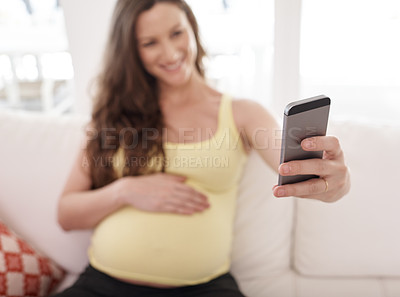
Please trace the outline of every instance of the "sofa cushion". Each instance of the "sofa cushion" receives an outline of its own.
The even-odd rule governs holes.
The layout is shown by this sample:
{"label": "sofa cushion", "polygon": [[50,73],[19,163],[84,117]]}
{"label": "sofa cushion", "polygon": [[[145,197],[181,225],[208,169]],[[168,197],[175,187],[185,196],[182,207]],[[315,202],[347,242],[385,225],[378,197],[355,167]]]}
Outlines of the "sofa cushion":
{"label": "sofa cushion", "polygon": [[330,133],[338,136],[341,142],[351,172],[352,186],[350,193],[341,200],[333,204],[326,204],[321,202],[309,200],[297,200],[297,214],[295,238],[295,252],[294,257],[296,269],[302,274],[310,276],[400,276],[400,239],[399,235],[400,227],[400,210],[399,206],[400,196],[399,192],[392,191],[399,182],[399,176],[398,166],[400,162],[400,126],[384,124],[360,122],[348,122],[344,121],[331,125]]}
{"label": "sofa cushion", "polygon": [[257,153],[253,151],[249,155],[248,159],[239,188],[239,193],[237,205],[237,213],[235,221],[234,238],[232,256],[232,273],[235,275],[239,282],[251,279],[268,276],[277,276],[289,270],[290,266],[291,240],[293,217],[293,202],[292,198],[275,198],[272,194],[272,188],[277,182],[277,174],[269,167],[265,163]]}
{"label": "sofa cushion", "polygon": [[55,264],[52,260],[41,254],[33,248],[24,240],[9,229],[4,223],[0,221],[0,296],[47,296],[56,286],[62,279],[64,275],[64,271]]}
{"label": "sofa cushion", "polygon": [[36,113],[0,111],[1,162],[0,179],[0,218],[17,233],[68,271],[77,273],[83,270],[87,263],[86,249],[89,242],[90,232],[82,231],[64,232],[57,224],[56,210],[58,198],[62,190],[83,136],[83,126],[88,121],[87,117],[77,116],[69,116],[55,117]]}
{"label": "sofa cushion", "polygon": [[325,278],[305,277],[299,276],[295,278],[296,297],[369,297],[387,297],[391,296],[382,288],[383,284],[381,279],[375,278],[345,278],[339,277]]}

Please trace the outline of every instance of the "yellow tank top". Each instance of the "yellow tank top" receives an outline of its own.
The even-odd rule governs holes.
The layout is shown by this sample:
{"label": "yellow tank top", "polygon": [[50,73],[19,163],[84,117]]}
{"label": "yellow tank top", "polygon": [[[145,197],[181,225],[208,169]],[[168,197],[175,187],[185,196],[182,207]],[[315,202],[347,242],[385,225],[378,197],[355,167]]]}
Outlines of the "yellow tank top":
{"label": "yellow tank top", "polygon": [[186,176],[186,183],[208,196],[210,207],[204,211],[189,216],[169,213],[155,213],[143,211],[127,206],[111,214],[101,221],[94,231],[89,252],[89,257],[91,265],[109,275],[118,278],[176,286],[192,285],[206,282],[229,271],[234,219],[238,186],[246,156],[240,136],[233,119],[231,99],[225,95],[221,99],[219,111],[217,131],[209,139],[194,143],[164,143],[166,158],[166,172]]}

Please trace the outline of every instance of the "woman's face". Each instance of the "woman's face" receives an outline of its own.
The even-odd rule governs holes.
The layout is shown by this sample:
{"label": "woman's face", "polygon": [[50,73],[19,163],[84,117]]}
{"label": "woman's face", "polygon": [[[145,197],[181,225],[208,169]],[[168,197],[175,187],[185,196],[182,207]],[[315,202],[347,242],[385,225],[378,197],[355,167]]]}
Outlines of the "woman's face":
{"label": "woman's face", "polygon": [[140,14],[137,21],[136,28],[136,35],[139,53],[142,62],[146,70],[157,79],[160,85],[173,86],[181,86],[188,82],[193,72],[196,71],[195,62],[197,54],[197,49],[195,37],[191,26],[184,11],[175,5],[167,2],[165,3],[157,3],[150,9]]}

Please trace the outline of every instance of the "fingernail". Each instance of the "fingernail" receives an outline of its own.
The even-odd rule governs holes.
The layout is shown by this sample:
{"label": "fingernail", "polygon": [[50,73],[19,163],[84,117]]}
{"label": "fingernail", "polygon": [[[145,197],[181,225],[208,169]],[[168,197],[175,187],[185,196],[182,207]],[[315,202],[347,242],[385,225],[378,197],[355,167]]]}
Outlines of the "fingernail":
{"label": "fingernail", "polygon": [[280,197],[286,196],[285,195],[285,190],[283,189],[279,189],[277,192],[277,196]]}
{"label": "fingernail", "polygon": [[281,166],[281,169],[282,173],[286,174],[290,172],[290,166],[285,164]]}
{"label": "fingernail", "polygon": [[308,149],[311,149],[315,147],[314,141],[313,141],[310,139],[306,140],[304,143],[304,147]]}

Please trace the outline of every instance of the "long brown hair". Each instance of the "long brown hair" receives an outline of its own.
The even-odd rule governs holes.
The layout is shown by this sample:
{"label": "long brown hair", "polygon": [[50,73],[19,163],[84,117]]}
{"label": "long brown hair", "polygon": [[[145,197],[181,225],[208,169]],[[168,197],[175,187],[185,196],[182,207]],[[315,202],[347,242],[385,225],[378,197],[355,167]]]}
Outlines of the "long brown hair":
{"label": "long brown hair", "polygon": [[149,169],[144,161],[149,160],[153,157],[163,160],[165,156],[162,144],[163,115],[160,108],[157,82],[155,78],[146,71],[139,56],[136,38],[136,23],[139,15],[143,12],[152,8],[156,3],[163,2],[173,3],[185,12],[193,30],[197,45],[197,56],[195,64],[197,70],[204,78],[204,71],[202,62],[205,52],[200,42],[198,26],[192,10],[183,0],[119,0],[116,5],[112,20],[112,25],[104,57],[103,68],[99,76],[89,131],[93,134],[88,139],[86,154],[88,158],[93,189],[107,185],[118,178],[113,165],[115,153],[122,148],[125,154],[123,176],[134,176],[149,173]]}

